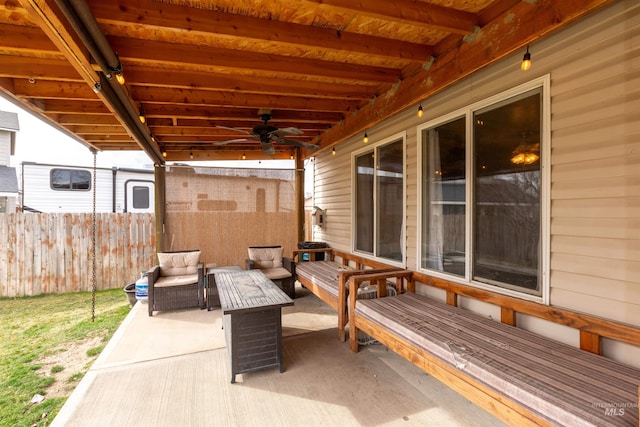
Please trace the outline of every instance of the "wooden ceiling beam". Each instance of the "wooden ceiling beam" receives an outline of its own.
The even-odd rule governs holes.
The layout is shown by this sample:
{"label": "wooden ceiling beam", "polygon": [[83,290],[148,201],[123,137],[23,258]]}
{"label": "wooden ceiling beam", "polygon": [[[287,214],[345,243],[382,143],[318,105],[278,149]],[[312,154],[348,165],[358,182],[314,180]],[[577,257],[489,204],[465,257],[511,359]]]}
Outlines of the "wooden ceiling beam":
{"label": "wooden ceiling beam", "polygon": [[116,125],[67,125],[66,128],[75,133],[83,135],[98,135],[102,134],[117,135],[128,135],[127,131],[122,126]]}
{"label": "wooden ceiling beam", "polygon": [[[154,119],[150,118],[147,123],[151,126],[168,126],[166,127],[177,126],[183,128],[193,127],[208,128],[215,126],[222,126],[249,130],[253,127],[247,125],[247,121],[221,120],[215,120],[182,118],[178,118],[176,124],[167,123],[169,119]],[[271,119],[269,123],[281,128],[290,127],[296,127],[306,132],[318,132],[326,130],[329,126],[325,123],[293,122],[285,121],[276,117]],[[255,125],[259,122],[257,117]]]}
{"label": "wooden ceiling beam", "polygon": [[[485,67],[489,64],[500,60],[528,43],[568,24],[611,1],[611,0],[570,0],[557,2],[519,3],[504,14],[499,16],[482,29],[481,33],[472,42],[460,44],[450,52],[438,58],[431,68],[403,81],[392,90],[380,96],[364,107],[356,114],[347,116],[344,121],[325,132],[316,141],[324,150],[345,139],[358,134],[375,125],[385,118],[390,117],[408,107],[426,99],[455,82]],[[513,72],[521,72],[517,66]]]}
{"label": "wooden ceiling beam", "polygon": [[[215,121],[222,120],[237,120],[241,119],[255,121],[257,125],[261,122],[258,116],[258,108],[247,108],[192,106],[178,105],[174,106],[168,105],[150,104],[144,108],[147,117],[162,117],[195,118],[206,119]],[[328,123],[329,124],[341,120],[343,116],[341,113],[329,112],[311,112],[280,109],[273,111],[273,118],[277,117],[277,120],[284,120],[295,122]]]}
{"label": "wooden ceiling beam", "polygon": [[64,57],[56,47],[40,28],[17,25],[13,25],[0,23],[0,40],[2,40],[2,48],[0,48],[0,52],[5,53],[9,48],[13,51],[27,53],[33,55],[41,54],[54,55],[64,59]]}
{"label": "wooden ceiling beam", "polygon": [[389,68],[327,61],[289,56],[243,51],[205,46],[190,45],[110,36],[109,41],[112,47],[118,54],[125,67],[129,63],[145,64],[150,63],[171,65],[175,66],[201,68],[205,67],[214,70],[245,70],[269,72],[284,76],[293,76],[298,75],[337,79],[348,81],[361,81],[377,83],[396,83],[400,77],[400,70]]}
{"label": "wooden ceiling beam", "polygon": [[85,100],[80,101],[64,100],[44,100],[42,103],[42,112],[49,114],[54,113],[67,113],[90,114],[113,114],[102,102]]}
{"label": "wooden ceiling beam", "polygon": [[30,78],[46,80],[83,81],[76,70],[65,60],[20,56],[4,55],[0,55],[0,76],[6,76],[26,79]]}
{"label": "wooden ceiling beam", "polygon": [[240,93],[271,94],[298,96],[304,96],[316,98],[345,98],[363,100],[368,100],[377,93],[378,86],[370,86],[362,84],[339,84],[305,80],[262,78],[258,81],[254,77],[239,75],[221,74],[209,72],[154,68],[147,68],[139,66],[127,66],[124,72],[131,86],[153,86],[192,89],[228,90]]}
{"label": "wooden ceiling beam", "polygon": [[355,13],[385,20],[391,20],[407,24],[424,26],[440,30],[464,35],[472,32],[479,21],[477,15],[469,12],[419,1],[407,0],[304,0],[310,2],[352,11]]}
{"label": "wooden ceiling beam", "polygon": [[98,125],[118,125],[119,123],[116,117],[112,115],[94,115],[80,114],[66,113],[62,113],[57,115],[57,120],[59,124],[66,125],[85,125],[89,124]]}
{"label": "wooden ceiling beam", "polygon": [[89,3],[96,18],[100,23],[115,24],[120,28],[124,25],[131,25],[137,32],[142,27],[147,27],[150,32],[161,30],[177,34],[187,32],[205,37],[209,36],[236,38],[288,45],[298,48],[327,49],[345,52],[354,52],[363,54],[417,62],[428,62],[431,54],[431,47],[415,43],[347,32],[333,29],[258,18],[247,16],[156,2],[149,0],[126,0],[114,1],[90,0]]}
{"label": "wooden ceiling beam", "polygon": [[56,99],[91,100],[98,100],[97,96],[93,90],[88,87],[84,82],[57,82],[42,80],[35,80],[31,82],[23,79],[19,79],[14,82],[16,96],[27,98]]}
{"label": "wooden ceiling beam", "polygon": [[242,93],[230,91],[208,91],[200,90],[134,86],[131,90],[133,98],[146,105],[150,103],[161,103],[218,106],[258,106],[262,108],[277,109],[281,108],[312,111],[326,111],[331,112],[352,111],[361,106],[364,101],[344,99],[332,99],[324,98],[314,99],[306,97]]}

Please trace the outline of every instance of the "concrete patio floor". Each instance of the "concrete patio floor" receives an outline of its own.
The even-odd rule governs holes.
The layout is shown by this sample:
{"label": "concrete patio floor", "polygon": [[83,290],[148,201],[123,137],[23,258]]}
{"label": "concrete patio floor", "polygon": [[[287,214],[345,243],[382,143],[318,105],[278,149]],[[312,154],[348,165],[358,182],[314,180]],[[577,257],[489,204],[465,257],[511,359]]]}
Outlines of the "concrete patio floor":
{"label": "concrete patio floor", "polygon": [[379,344],[363,347],[358,354],[350,352],[348,344],[337,341],[337,314],[303,288],[298,287],[294,306],[283,308],[283,357],[285,373],[274,368],[238,375],[235,384],[230,383],[230,363],[221,326],[221,310],[181,310],[160,312],[149,318],[146,305],[137,303],[99,357],[74,391],[53,422],[53,426],[312,426],[471,426],[502,426],[499,421],[408,362]]}

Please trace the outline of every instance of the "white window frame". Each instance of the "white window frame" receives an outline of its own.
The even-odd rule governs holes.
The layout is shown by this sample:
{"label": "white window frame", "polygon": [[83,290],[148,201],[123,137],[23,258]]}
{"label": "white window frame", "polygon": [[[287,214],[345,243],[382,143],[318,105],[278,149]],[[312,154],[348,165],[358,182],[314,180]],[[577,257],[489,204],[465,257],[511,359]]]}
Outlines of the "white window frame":
{"label": "white window frame", "polygon": [[[407,177],[408,179],[406,154],[407,152],[407,132],[403,131],[374,143],[369,143],[362,148],[351,153],[351,199],[352,225],[356,225],[356,187],[357,177],[356,158],[364,153],[372,151],[376,154],[379,147],[402,140],[403,158],[402,164],[403,172],[402,217],[401,246],[402,260],[398,261],[387,258],[377,256],[377,235],[375,230],[377,230],[377,212],[374,208],[374,235],[373,244],[374,254],[364,252],[356,249],[356,231],[354,226],[351,227],[351,242],[352,252],[364,258],[376,260],[387,264],[404,268],[406,267],[406,250],[407,242],[406,237],[407,193]],[[377,187],[377,174],[374,173],[374,196],[373,204],[377,207],[377,194],[375,190]]]}
{"label": "white window frame", "polygon": [[[534,301],[549,305],[550,259],[550,207],[551,201],[550,188],[551,146],[551,111],[550,76],[548,74],[525,83],[417,126],[418,163],[417,167],[418,185],[417,222],[416,245],[417,249],[416,270],[432,276],[517,298]],[[472,122],[474,112],[529,91],[542,88],[541,159],[540,169],[541,179],[540,210],[541,219],[540,254],[541,295],[534,295],[519,291],[479,282],[473,280],[471,271],[473,263],[472,242],[472,227],[473,219],[471,215],[473,185],[474,167],[473,163]],[[422,248],[423,188],[423,131],[460,117],[465,117],[466,125],[466,157],[465,162],[466,174],[465,231],[465,277],[451,275],[444,272],[423,268],[421,262],[423,254]]]}

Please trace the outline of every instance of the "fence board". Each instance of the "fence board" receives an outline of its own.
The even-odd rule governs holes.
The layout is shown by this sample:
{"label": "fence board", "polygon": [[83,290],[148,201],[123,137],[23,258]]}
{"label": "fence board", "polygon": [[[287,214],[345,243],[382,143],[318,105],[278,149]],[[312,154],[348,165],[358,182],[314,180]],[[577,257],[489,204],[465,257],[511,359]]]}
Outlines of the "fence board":
{"label": "fence board", "polygon": [[[0,250],[0,297],[10,297],[91,290],[93,281],[92,214],[52,214],[18,213],[0,214],[0,238],[5,244]],[[134,282],[139,276],[139,272],[147,270],[155,261],[155,230],[153,214],[113,213],[96,214],[96,289],[118,288]]]}

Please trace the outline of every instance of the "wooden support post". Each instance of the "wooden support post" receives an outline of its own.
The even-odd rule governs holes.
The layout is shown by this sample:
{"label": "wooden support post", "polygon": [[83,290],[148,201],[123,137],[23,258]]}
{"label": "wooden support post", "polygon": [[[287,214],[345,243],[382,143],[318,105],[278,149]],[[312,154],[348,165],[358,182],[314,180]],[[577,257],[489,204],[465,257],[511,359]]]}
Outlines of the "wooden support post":
{"label": "wooden support post", "polygon": [[457,307],[458,303],[457,299],[458,295],[455,292],[448,290],[446,292],[446,303],[449,305]]}
{"label": "wooden support post", "polygon": [[501,322],[512,326],[516,326],[516,312],[512,309],[504,307],[501,307]]}
{"label": "wooden support post", "polygon": [[601,353],[601,339],[600,335],[591,332],[580,330],[580,348],[583,350],[588,351],[592,353],[600,355]]}

